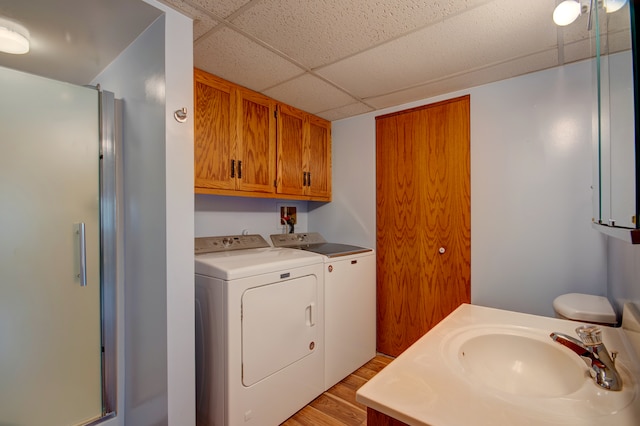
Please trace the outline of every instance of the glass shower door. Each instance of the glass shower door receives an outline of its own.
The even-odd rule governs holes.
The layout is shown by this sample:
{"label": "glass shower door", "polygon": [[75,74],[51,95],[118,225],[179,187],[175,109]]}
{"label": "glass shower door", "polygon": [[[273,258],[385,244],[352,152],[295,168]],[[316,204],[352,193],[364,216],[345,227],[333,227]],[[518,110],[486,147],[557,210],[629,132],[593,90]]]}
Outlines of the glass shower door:
{"label": "glass shower door", "polygon": [[99,211],[99,138],[98,91],[67,84],[0,67],[0,253],[0,424],[21,425],[73,425],[85,423],[102,416],[101,377]]}

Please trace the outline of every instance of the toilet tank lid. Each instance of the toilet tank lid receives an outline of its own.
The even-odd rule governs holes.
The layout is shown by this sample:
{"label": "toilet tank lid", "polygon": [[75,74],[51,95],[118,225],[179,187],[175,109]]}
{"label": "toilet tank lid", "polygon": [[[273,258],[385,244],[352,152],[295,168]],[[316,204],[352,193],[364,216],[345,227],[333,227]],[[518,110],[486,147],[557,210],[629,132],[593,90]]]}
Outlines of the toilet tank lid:
{"label": "toilet tank lid", "polygon": [[610,303],[606,297],[576,293],[570,293],[559,296],[554,300],[553,305],[555,311],[564,317],[570,319],[588,322],[594,322],[613,325],[617,323],[616,315]]}

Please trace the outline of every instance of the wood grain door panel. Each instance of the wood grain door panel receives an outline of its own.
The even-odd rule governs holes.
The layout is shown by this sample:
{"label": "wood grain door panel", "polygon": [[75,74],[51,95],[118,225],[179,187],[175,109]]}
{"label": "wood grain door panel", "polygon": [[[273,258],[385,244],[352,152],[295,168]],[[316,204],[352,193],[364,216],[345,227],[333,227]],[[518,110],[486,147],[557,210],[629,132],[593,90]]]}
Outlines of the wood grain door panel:
{"label": "wood grain door panel", "polygon": [[311,116],[309,117],[309,135],[308,157],[305,168],[308,172],[307,194],[311,196],[324,197],[330,196],[331,192],[331,137],[330,133],[331,123],[327,121]]}
{"label": "wood grain door panel", "polygon": [[238,106],[240,110],[238,114],[241,118],[238,122],[238,156],[237,189],[244,191],[263,192],[271,193],[275,192],[275,168],[276,164],[275,139],[275,102],[270,98],[240,89]]}
{"label": "wood grain door panel", "polygon": [[278,110],[277,137],[277,192],[281,194],[289,194],[298,195],[303,193],[303,167],[305,142],[305,116],[303,112],[291,107],[284,105],[280,105]]}
{"label": "wood grain door panel", "polygon": [[393,356],[397,356],[458,306],[470,300],[470,219],[469,96],[376,118],[377,239],[378,351]]}
{"label": "wood grain door panel", "polygon": [[206,73],[196,69],[194,73],[195,85],[194,99],[195,105],[195,130],[194,134],[195,142],[194,152],[195,164],[195,187],[217,189],[235,189],[235,181],[231,176],[231,162],[234,158],[236,146],[237,131],[236,126],[230,125],[237,122],[237,112],[232,106],[236,104],[234,90],[232,86],[216,79]]}

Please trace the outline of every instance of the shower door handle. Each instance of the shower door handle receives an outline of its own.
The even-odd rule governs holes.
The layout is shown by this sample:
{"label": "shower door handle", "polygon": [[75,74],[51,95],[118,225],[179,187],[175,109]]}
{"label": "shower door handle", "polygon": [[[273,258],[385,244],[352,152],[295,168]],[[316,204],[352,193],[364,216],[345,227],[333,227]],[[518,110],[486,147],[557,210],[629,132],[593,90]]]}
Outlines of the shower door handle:
{"label": "shower door handle", "polygon": [[87,285],[86,255],[86,240],[85,223],[76,223],[75,226],[75,232],[77,236],[78,240],[79,269],[77,276],[79,278],[81,287],[86,287]]}

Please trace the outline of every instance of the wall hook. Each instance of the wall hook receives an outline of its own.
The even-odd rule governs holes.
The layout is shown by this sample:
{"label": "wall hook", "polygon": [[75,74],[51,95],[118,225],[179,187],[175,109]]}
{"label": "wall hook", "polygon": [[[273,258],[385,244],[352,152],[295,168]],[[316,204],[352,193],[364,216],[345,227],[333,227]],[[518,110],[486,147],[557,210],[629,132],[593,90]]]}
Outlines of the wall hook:
{"label": "wall hook", "polygon": [[186,122],[187,118],[187,109],[188,108],[184,107],[183,108],[174,112],[174,117],[178,122],[182,123]]}

